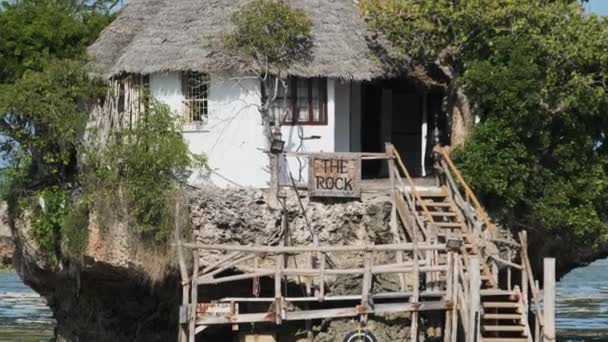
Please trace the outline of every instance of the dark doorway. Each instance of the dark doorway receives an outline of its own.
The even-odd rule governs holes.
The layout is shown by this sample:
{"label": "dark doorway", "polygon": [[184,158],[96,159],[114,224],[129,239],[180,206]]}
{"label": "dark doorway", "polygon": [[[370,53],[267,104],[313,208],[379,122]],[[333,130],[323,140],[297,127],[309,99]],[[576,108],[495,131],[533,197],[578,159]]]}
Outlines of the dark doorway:
{"label": "dark doorway", "polygon": [[[370,82],[362,84],[362,124],[361,135],[363,152],[383,152],[385,148],[385,142],[392,142],[401,155],[410,173],[415,177],[423,176],[423,128],[427,121],[425,115],[425,94],[420,92],[406,80],[387,81]],[[388,177],[388,172],[384,161],[368,161],[363,164],[362,174],[364,178],[381,178]]]}
{"label": "dark doorway", "polygon": [[[362,84],[362,110],[363,108],[361,131],[361,140],[362,152],[384,152],[384,145],[381,134],[381,117],[382,83],[377,83],[367,82]],[[382,161],[376,160],[372,160],[362,163],[362,174],[363,178],[379,178],[382,167]]]}

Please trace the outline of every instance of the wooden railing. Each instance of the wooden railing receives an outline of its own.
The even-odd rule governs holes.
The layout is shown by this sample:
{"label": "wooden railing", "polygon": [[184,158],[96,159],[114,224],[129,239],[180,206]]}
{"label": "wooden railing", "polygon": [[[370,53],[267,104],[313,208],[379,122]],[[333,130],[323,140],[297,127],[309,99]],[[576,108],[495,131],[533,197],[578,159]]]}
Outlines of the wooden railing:
{"label": "wooden railing", "polygon": [[472,190],[460,172],[451,159],[447,150],[443,147],[437,147],[433,150],[439,158],[439,164],[443,173],[446,177],[447,185],[455,198],[457,203],[461,209],[467,220],[467,224],[470,229],[482,232],[486,229],[492,238],[496,230],[495,226],[491,221],[489,216]]}
{"label": "wooden railing", "polygon": [[[418,304],[421,296],[441,298],[445,296],[445,288],[435,288],[431,291],[420,291],[420,280],[422,272],[428,274],[434,273],[441,274],[447,278],[448,269],[447,265],[437,265],[426,259],[418,259],[419,252],[426,253],[430,251],[445,250],[446,245],[414,242],[401,244],[345,246],[265,246],[211,245],[191,243],[183,243],[182,247],[198,251],[203,254],[207,251],[222,252],[225,257],[210,265],[203,267],[193,276],[197,281],[197,285],[214,285],[247,280],[257,281],[265,277],[274,279],[274,297],[220,298],[217,303],[251,303],[268,302],[273,303],[273,312],[268,312],[240,314],[233,312],[220,317],[212,315],[206,316],[198,310],[197,323],[202,325],[268,322],[270,316],[278,325],[284,320],[303,320],[358,316],[366,320],[367,314],[409,311],[416,315],[419,310],[446,310],[451,305],[440,299],[433,302],[426,301],[422,309]],[[407,274],[411,282],[411,291],[397,291],[381,293],[372,291],[372,277],[382,274]],[[362,276],[362,285],[360,294],[344,295],[328,294],[327,282],[331,280],[335,281],[337,276]],[[287,303],[320,303],[329,301],[334,302],[357,301],[359,305],[341,309],[304,310],[293,312],[287,310]],[[314,294],[288,297],[282,286],[288,282],[295,284],[301,283],[301,279],[305,279],[314,290]],[[353,266],[336,264],[339,255],[345,253],[350,256],[339,259],[351,262],[358,256],[363,256],[363,265]],[[311,254],[320,256],[318,260],[312,267],[308,266],[298,267],[294,260],[304,260],[309,258]],[[387,262],[396,252],[409,253],[412,257],[406,262]],[[407,299],[409,303],[387,303],[371,305],[374,299],[395,300]],[[227,272],[237,270],[238,274]]]}
{"label": "wooden railing", "polygon": [[[403,222],[406,229],[411,227],[414,229],[408,232],[412,240],[417,240],[428,241],[434,229],[435,228],[429,226],[433,220],[427,205],[423,201],[409,172],[402,160],[401,156],[392,144],[386,144],[386,152],[391,158],[389,161],[389,172],[393,189],[398,194],[394,200],[397,209],[404,220],[409,216],[413,218],[415,222]],[[426,223],[421,216],[416,208],[419,204],[423,213],[426,217]],[[418,237],[418,232],[422,233],[422,236]],[[405,178],[405,183],[401,175],[403,174]],[[407,199],[403,204],[403,198]]]}
{"label": "wooden railing", "polygon": [[521,258],[523,270],[522,271],[522,286],[525,290],[523,294],[525,312],[529,312],[528,296],[528,286],[529,286],[535,308],[535,329],[536,337],[535,341],[540,341],[540,337],[544,335],[545,321],[543,313],[543,309],[540,298],[541,294],[539,282],[535,280],[533,272],[527,250],[528,245],[527,242],[527,233],[524,231],[519,234],[521,249]]}

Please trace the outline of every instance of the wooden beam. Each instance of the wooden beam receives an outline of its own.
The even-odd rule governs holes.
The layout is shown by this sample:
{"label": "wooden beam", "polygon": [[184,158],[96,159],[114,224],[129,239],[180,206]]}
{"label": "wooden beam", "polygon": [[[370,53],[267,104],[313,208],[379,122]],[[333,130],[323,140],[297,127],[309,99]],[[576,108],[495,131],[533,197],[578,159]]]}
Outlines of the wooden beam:
{"label": "wooden beam", "polygon": [[556,340],[555,331],[555,299],[556,295],[555,290],[555,284],[556,280],[555,273],[555,258],[544,258],[544,287],[543,310],[545,322],[544,327],[544,342],[553,342]]}
{"label": "wooden beam", "polygon": [[[415,303],[409,303],[405,302],[399,303],[375,304],[373,308],[360,306],[328,309],[320,309],[300,311],[289,311],[285,313],[284,321],[295,321],[355,317],[363,313],[379,315],[388,313],[409,312],[438,311],[443,311],[452,308],[453,303],[445,301],[431,301],[433,302]],[[275,312],[264,312],[262,313],[254,313],[231,315],[213,316],[201,314],[197,315],[197,325],[239,324],[261,322],[273,323]]]}
{"label": "wooden beam", "polygon": [[[183,247],[192,249],[226,251],[235,251],[264,254],[299,253],[317,252],[319,253],[342,252],[364,252],[370,250],[378,252],[379,251],[389,252],[390,251],[412,251],[414,248],[412,243],[387,244],[371,246],[363,245],[326,246],[315,247],[313,246],[254,246],[232,245],[218,245],[195,243],[182,243]],[[418,243],[417,248],[418,251],[434,250],[445,250],[447,245],[443,244]]]}
{"label": "wooden beam", "polygon": [[478,256],[471,256],[469,259],[469,269],[468,271],[470,284],[469,293],[470,298],[469,307],[469,327],[467,337],[467,342],[475,342],[479,341],[480,302],[481,275],[480,272],[480,262]]}

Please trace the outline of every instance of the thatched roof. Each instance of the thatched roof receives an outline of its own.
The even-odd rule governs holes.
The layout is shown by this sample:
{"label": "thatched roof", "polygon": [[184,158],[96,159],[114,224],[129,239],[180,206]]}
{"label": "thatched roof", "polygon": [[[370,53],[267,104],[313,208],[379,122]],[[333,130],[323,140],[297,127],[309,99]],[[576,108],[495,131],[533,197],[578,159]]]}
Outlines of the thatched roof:
{"label": "thatched roof", "polygon": [[[207,41],[232,30],[231,16],[249,0],[130,0],[112,24],[104,30],[99,38],[89,49],[93,73],[109,77],[125,73],[149,74],[157,72],[190,70],[210,73],[217,72],[217,63],[213,60],[215,53]],[[322,76],[364,80],[384,76],[387,72],[387,66],[374,58],[368,41],[371,34],[360,14],[357,4],[352,0],[289,0],[292,6],[303,9],[314,22],[313,63],[293,67],[290,71],[292,75],[309,77]]]}

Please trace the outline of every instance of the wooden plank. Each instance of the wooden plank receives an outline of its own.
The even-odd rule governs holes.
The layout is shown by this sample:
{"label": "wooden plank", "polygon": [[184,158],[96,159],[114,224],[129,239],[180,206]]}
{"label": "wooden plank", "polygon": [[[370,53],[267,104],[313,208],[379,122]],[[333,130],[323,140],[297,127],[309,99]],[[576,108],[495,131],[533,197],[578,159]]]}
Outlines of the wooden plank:
{"label": "wooden plank", "polygon": [[[452,282],[453,278],[453,253],[448,251],[447,256],[447,261],[448,271],[446,277],[446,295],[445,300],[452,300],[453,296],[452,291],[453,293],[453,286]],[[445,315],[444,338],[444,342],[450,342],[451,340],[452,327],[451,326],[453,322],[452,317],[452,311],[448,310]]]}
{"label": "wooden plank", "polygon": [[[364,160],[383,160],[392,159],[393,157],[385,153],[379,153],[365,152],[361,153],[357,152],[340,152],[339,155],[351,158],[356,158]],[[290,151],[283,154],[288,157],[305,157],[322,155],[327,156],[331,156],[335,153],[311,152],[300,152]]]}
{"label": "wooden plank", "polygon": [[194,249],[192,252],[193,256],[193,266],[191,280],[192,278],[191,295],[191,308],[189,324],[189,342],[195,342],[196,334],[196,312],[198,304],[198,274],[200,266],[199,265],[199,257],[198,250]]}
{"label": "wooden plank", "polygon": [[556,280],[555,273],[555,258],[545,258],[544,260],[543,281],[544,290],[543,293],[544,297],[543,299],[544,327],[544,338],[545,342],[554,342],[556,337],[555,334],[555,296],[556,298],[555,285]]}
{"label": "wooden plank", "polygon": [[282,297],[281,278],[283,267],[283,262],[284,260],[283,255],[278,255],[274,258],[276,258],[276,268],[274,276],[275,308],[275,323],[280,325],[282,322]]}
{"label": "wooden plank", "polygon": [[[413,265],[414,271],[413,294],[411,298],[410,297],[410,302],[414,303],[418,303],[419,301],[420,275],[418,259],[418,243],[417,238],[416,229],[414,229],[413,244],[414,248],[412,254],[413,254],[414,266]],[[418,338],[418,319],[419,317],[417,312],[412,312],[411,316],[410,339],[411,342],[416,342]]]}
{"label": "wooden plank", "polygon": [[[216,301],[221,303],[230,302],[241,302],[264,303],[270,303],[274,301],[275,297],[225,297]],[[398,299],[409,298],[414,294],[411,290],[406,292],[370,293],[369,298],[376,300],[377,299]],[[336,295],[334,296],[328,296],[324,297],[324,301],[361,301],[361,295]],[[443,291],[424,291],[420,293],[420,298],[444,298],[447,293]],[[303,302],[310,301],[308,302],[320,301],[319,297],[284,297],[284,302]]]}
{"label": "wooden plank", "polygon": [[326,261],[326,257],[325,253],[321,253],[320,256],[320,264],[319,285],[320,288],[319,293],[319,301],[324,301],[325,293],[325,275]]}
{"label": "wooden plank", "polygon": [[[389,252],[390,251],[412,251],[414,247],[413,243],[386,244],[370,246],[364,245],[323,246],[316,247],[312,246],[255,246],[233,245],[219,245],[195,243],[182,243],[183,247],[193,249],[227,251],[236,251],[263,254],[297,253],[316,252],[322,253],[341,252],[363,252],[368,250]],[[435,250],[445,250],[447,246],[443,243],[434,244],[424,243],[418,243],[416,247],[418,251]]]}
{"label": "wooden plank", "polygon": [[469,316],[469,327],[467,337],[467,342],[475,342],[479,341],[480,296],[481,281],[480,272],[480,262],[478,256],[471,256],[469,259],[469,278],[470,284],[469,293],[470,297]]}
{"label": "wooden plank", "polygon": [[[443,301],[432,301],[434,302],[414,303],[401,302],[403,303],[375,304],[373,308],[353,307],[308,310],[304,311],[289,311],[285,313],[284,321],[298,321],[307,320],[345,318],[358,316],[363,312],[380,315],[388,313],[409,312],[436,311],[443,311],[452,307],[454,303]],[[197,325],[239,324],[248,323],[263,322],[274,323],[275,312],[265,312],[263,313],[253,313],[233,315],[215,316],[197,315]]]}
{"label": "wooden plank", "polygon": [[[190,283],[182,245],[180,215],[180,203],[179,199],[176,199],[175,210],[175,239],[177,243],[176,247],[180,272],[182,283],[182,306],[188,310],[190,299]],[[178,342],[186,342],[189,338],[187,329],[189,325],[180,323],[178,329]]]}
{"label": "wooden plank", "polygon": [[[372,284],[372,276],[373,258],[374,256],[372,251],[367,251],[365,255],[365,269],[363,277],[362,286],[361,305],[364,307],[370,307],[369,294]],[[367,314],[362,314],[361,320],[364,324],[367,320]]]}
{"label": "wooden plank", "polygon": [[[397,209],[397,196],[399,196],[396,186],[395,175],[395,164],[394,159],[390,159],[387,161],[391,186],[391,212],[390,223],[391,233],[393,236],[393,243],[401,243],[401,240],[398,228]],[[402,291],[406,291],[406,280],[404,274],[399,274],[398,278],[401,290]],[[402,263],[403,261],[403,251],[396,251],[397,262]],[[390,146],[388,144],[384,147],[388,154],[390,150]]]}

